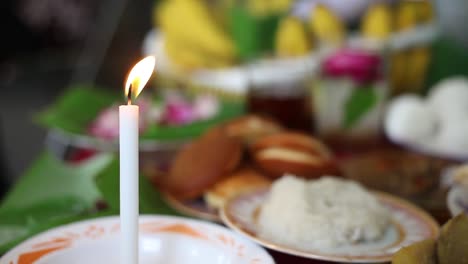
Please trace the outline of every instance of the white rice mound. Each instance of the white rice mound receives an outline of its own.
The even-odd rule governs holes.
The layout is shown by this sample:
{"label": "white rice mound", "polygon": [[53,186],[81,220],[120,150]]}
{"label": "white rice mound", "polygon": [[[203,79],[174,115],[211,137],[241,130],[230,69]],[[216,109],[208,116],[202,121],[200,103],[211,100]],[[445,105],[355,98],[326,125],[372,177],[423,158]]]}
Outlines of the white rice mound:
{"label": "white rice mound", "polygon": [[390,222],[390,217],[386,208],[370,193],[357,183],[347,180],[328,176],[315,180],[306,181],[290,175],[286,175],[280,179],[274,182],[268,197],[261,208],[257,224],[260,237],[284,245],[288,245],[297,249],[308,250],[319,249],[323,250],[332,249],[342,246],[346,246],[362,242],[378,240],[385,234]]}

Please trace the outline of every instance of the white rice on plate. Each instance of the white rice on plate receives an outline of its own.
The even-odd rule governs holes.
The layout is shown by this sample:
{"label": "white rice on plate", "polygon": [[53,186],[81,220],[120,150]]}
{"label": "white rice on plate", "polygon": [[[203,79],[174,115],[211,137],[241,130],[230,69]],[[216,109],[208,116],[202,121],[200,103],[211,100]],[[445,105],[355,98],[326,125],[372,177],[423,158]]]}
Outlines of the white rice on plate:
{"label": "white rice on plate", "polygon": [[320,249],[324,250],[369,241],[377,240],[385,234],[390,222],[390,215],[386,208],[369,192],[356,182],[328,176],[320,179],[307,181],[290,175],[286,175],[273,183],[269,196],[261,208],[258,219],[258,235],[263,238],[283,245],[287,245],[304,250]]}

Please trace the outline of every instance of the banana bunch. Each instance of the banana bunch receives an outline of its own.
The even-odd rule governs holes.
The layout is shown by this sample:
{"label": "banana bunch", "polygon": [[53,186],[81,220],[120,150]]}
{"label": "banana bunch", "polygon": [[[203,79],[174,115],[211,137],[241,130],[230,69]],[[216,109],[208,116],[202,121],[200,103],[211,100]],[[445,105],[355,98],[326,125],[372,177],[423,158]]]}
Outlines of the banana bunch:
{"label": "banana bunch", "polygon": [[187,69],[200,68],[219,67],[231,65],[235,62],[237,56],[234,44],[231,38],[222,28],[210,11],[210,8],[201,0],[166,0],[157,7],[155,11],[156,24],[160,27],[165,37],[164,47],[168,57],[181,67]]}
{"label": "banana bunch", "polygon": [[[409,50],[394,53],[391,58],[390,79],[394,94],[398,94],[404,92],[419,92],[423,87],[429,65],[431,58],[431,51],[429,47],[416,47]],[[396,31],[402,31],[410,29],[420,24],[426,23],[432,20],[434,16],[431,4],[429,1],[423,1],[413,2],[403,1],[396,7],[395,22]]]}
{"label": "banana bunch", "polygon": [[278,29],[276,33],[275,46],[275,50],[276,54],[280,57],[296,57],[305,55],[312,50],[312,43],[309,37],[306,29],[303,23],[299,19],[292,17],[286,17],[281,20]]}
{"label": "banana bunch", "polygon": [[309,21],[309,25],[314,35],[318,41],[322,43],[327,44],[335,45],[340,44],[344,41],[346,32],[345,31],[345,27],[339,17],[335,14],[328,8],[322,4],[318,4],[314,9],[311,14]]}
{"label": "banana bunch", "polygon": [[396,17],[396,24],[397,30],[402,30],[409,29],[413,27],[418,24],[425,23],[429,22],[434,19],[434,14],[433,10],[432,5],[429,1],[403,1],[397,6]]}
{"label": "banana bunch", "polygon": [[393,30],[393,13],[391,8],[387,3],[378,2],[371,5],[363,17],[361,24],[361,31],[363,36],[367,38],[376,40],[380,40],[384,41],[389,37]]}

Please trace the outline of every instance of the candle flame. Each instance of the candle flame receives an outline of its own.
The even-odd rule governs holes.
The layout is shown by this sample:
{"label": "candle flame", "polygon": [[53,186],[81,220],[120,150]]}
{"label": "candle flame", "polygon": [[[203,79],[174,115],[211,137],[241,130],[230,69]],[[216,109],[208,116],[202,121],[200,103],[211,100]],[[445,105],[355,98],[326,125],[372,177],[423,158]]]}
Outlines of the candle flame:
{"label": "candle flame", "polygon": [[[131,70],[128,75],[125,86],[125,94],[129,99],[132,96],[137,97],[147,83],[151,76],[154,70],[155,66],[155,56],[148,56],[143,59],[136,64]],[[131,94],[128,93],[131,92]]]}

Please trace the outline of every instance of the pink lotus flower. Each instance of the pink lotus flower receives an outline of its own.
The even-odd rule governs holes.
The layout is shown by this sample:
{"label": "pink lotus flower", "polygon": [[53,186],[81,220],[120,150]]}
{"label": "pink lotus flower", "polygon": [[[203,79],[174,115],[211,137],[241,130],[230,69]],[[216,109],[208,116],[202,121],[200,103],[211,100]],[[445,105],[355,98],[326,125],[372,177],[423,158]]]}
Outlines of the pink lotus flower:
{"label": "pink lotus flower", "polygon": [[[189,100],[177,93],[168,93],[166,96],[165,104],[161,105],[157,105],[152,103],[151,99],[145,98],[140,98],[137,102],[140,108],[140,132],[144,131],[150,124],[157,124],[178,126],[192,123],[198,120],[204,120],[212,118],[218,113],[220,106],[217,98],[212,95],[201,95],[196,97],[192,103]],[[103,110],[89,126],[88,133],[92,136],[107,140],[114,140],[118,138],[119,130],[119,112],[117,104]]]}
{"label": "pink lotus flower", "polygon": [[117,106],[112,106],[102,111],[92,123],[90,126],[88,131],[90,135],[100,138],[108,140],[112,140],[117,138],[119,133],[119,112]]}
{"label": "pink lotus flower", "polygon": [[196,118],[194,110],[191,104],[188,102],[179,98],[173,98],[167,100],[165,108],[163,114],[162,119],[162,123],[169,125],[182,125],[187,124],[193,122]]}
{"label": "pink lotus flower", "polygon": [[[119,137],[119,110],[117,105],[113,105],[105,109],[98,114],[97,118],[93,121],[89,127],[88,132],[91,136],[107,140],[113,140]],[[148,124],[148,120],[144,117],[150,110],[151,102],[147,99],[143,98],[137,102],[140,108],[140,115],[143,117],[139,119],[139,132],[144,131]]]}

